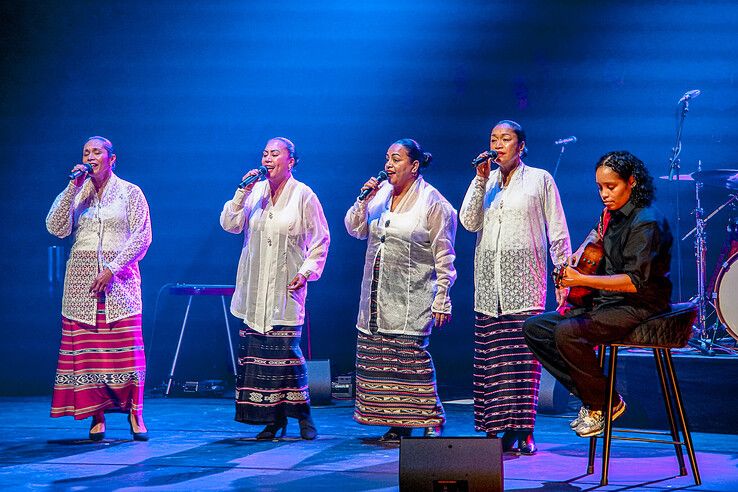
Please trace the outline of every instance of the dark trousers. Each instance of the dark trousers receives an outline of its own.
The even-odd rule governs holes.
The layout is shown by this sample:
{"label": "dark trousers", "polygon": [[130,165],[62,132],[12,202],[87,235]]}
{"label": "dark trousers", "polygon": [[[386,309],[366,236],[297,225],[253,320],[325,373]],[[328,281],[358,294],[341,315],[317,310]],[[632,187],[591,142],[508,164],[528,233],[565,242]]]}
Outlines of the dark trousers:
{"label": "dark trousers", "polygon": [[582,309],[573,310],[563,316],[556,312],[548,312],[526,319],[523,328],[523,333],[528,346],[544,367],[572,393],[582,400],[583,404],[593,410],[601,410],[605,407],[606,379],[594,349],[598,345],[614,342],[625,337],[638,325],[654,313],[645,309],[628,306],[619,306],[586,311]]}

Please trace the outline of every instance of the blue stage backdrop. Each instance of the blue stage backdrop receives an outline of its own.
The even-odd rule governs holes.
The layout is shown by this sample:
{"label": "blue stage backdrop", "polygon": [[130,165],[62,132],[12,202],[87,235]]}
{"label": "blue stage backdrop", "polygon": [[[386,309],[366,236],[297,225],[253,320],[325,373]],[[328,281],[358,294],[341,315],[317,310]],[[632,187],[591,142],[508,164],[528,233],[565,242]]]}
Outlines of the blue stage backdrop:
{"label": "blue stage backdrop", "polygon": [[[0,8],[2,68],[0,75],[0,150],[3,216],[0,368],[4,393],[44,393],[51,388],[60,332],[58,287],[47,280],[47,247],[71,245],[47,235],[43,220],[70,167],[79,160],[85,138],[100,133],[116,145],[119,176],[142,186],[151,207],[154,241],[142,265],[150,383],[157,383],[168,373],[186,300],[162,293],[155,313],[157,294],[167,282],[232,284],[242,239],[220,230],[218,213],[245,172],[258,165],[267,138],[280,135],[293,139],[302,158],[295,176],[312,187],[322,201],[333,237],[324,278],[310,285],[309,304],[313,358],[330,358],[337,373],[353,370],[355,322],[365,244],[346,235],[342,218],[363,182],[382,168],[387,147],[398,138],[415,137],[435,158],[425,175],[458,209],[473,174],[469,161],[488,146],[488,131],[499,118],[517,119],[528,131],[530,153],[526,163],[553,171],[558,151],[552,141],[575,134],[579,141],[565,152],[557,177],[573,240],[577,244],[594,223],[601,208],[593,179],[593,163],[606,151],[627,148],[642,158],[655,176],[666,174],[677,121],[677,101],[685,91],[698,88],[703,94],[692,102],[684,131],[682,169],[692,173],[700,159],[705,168],[737,168],[738,5],[733,2],[548,2],[518,1],[240,2],[147,1],[101,2],[74,0],[63,2],[4,2]],[[431,344],[441,385],[471,395],[474,236],[460,227],[457,236],[458,281],[453,289],[454,320],[433,336]],[[183,346],[180,375],[201,378],[227,374],[227,354],[219,299],[197,299]],[[691,240],[682,242],[683,299],[696,292]],[[727,210],[710,223],[709,271],[724,237]],[[692,186],[677,185],[681,202],[682,232],[691,229]],[[729,197],[719,188],[706,188],[705,207],[708,211]],[[660,180],[659,205],[674,219],[677,207]]]}

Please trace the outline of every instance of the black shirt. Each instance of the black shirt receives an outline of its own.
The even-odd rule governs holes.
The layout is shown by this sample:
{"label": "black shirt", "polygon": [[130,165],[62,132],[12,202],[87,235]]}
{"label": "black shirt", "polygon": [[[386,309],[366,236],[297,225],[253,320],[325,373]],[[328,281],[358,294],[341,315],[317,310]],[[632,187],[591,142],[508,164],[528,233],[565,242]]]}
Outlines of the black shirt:
{"label": "black shirt", "polygon": [[595,294],[594,305],[595,309],[626,304],[651,310],[655,313],[667,310],[670,302],[672,286],[669,276],[671,257],[671,248],[673,240],[667,221],[659,211],[652,206],[637,208],[629,201],[617,211],[612,211],[603,239],[604,255],[598,273],[604,275],[627,274],[636,288],[637,293],[626,293],[600,290]]}

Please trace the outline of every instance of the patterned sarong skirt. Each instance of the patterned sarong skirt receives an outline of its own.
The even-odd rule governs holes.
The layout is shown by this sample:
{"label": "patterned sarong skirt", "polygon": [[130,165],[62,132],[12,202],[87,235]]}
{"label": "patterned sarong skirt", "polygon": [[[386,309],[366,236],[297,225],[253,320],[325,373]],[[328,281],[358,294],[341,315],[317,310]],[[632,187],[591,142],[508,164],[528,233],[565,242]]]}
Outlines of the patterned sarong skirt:
{"label": "patterned sarong skirt", "polygon": [[476,312],[475,333],[473,393],[474,401],[475,430],[485,432],[498,432],[508,430],[532,430],[535,424],[541,369],[540,363],[530,351],[522,335],[522,325],[525,320],[537,313],[529,313],[506,315],[492,317]]}
{"label": "patterned sarong skirt", "polygon": [[437,392],[433,361],[427,349],[429,337],[393,336],[378,334],[367,335],[359,331],[357,343],[356,380],[356,394],[354,420],[362,424],[413,428],[437,426],[445,423],[445,413]]}
{"label": "patterned sarong skirt", "polygon": [[306,363],[299,345],[302,326],[277,326],[263,335],[245,326],[239,331],[240,337],[238,364],[238,373],[236,385],[236,421],[251,424],[266,424],[280,421],[287,417],[302,419],[310,415],[310,404]]}
{"label": "patterned sarong skirt", "polygon": [[83,419],[101,412],[116,412],[142,414],[146,366],[140,314],[109,323],[105,320],[105,297],[98,298],[96,324],[92,326],[62,317],[62,335],[52,400],[51,417],[73,416],[77,419]]}

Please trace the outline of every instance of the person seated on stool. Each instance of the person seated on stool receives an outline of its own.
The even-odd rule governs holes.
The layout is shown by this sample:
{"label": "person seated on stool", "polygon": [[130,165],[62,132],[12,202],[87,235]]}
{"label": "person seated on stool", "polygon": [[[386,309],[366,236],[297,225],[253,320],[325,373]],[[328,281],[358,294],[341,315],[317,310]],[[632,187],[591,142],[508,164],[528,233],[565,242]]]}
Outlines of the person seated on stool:
{"label": "person seated on stool", "polygon": [[[540,314],[525,321],[523,331],[528,346],[546,369],[583,403],[578,415],[569,425],[581,437],[595,436],[605,429],[606,379],[594,349],[598,345],[612,343],[625,337],[647,318],[669,310],[672,285],[669,279],[672,239],[668,223],[661,213],[653,206],[654,192],[652,179],[642,161],[628,151],[616,151],[602,155],[596,166],[596,183],[605,208],[597,228],[591,231],[584,243],[570,258],[568,265],[576,265],[589,242],[603,241],[604,255],[594,275],[584,275],[571,266],[566,267],[560,275],[560,285],[567,287],[584,287],[594,290],[591,304],[581,307],[562,305],[556,311]],[[612,421],[623,414],[627,405],[616,392],[611,415]]]}

